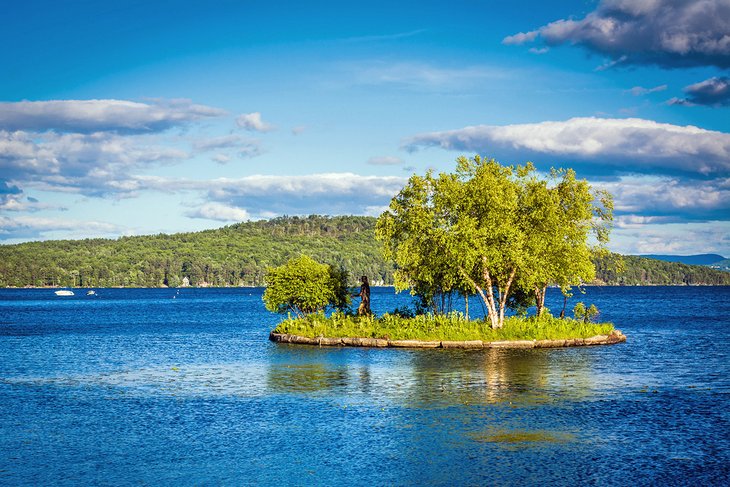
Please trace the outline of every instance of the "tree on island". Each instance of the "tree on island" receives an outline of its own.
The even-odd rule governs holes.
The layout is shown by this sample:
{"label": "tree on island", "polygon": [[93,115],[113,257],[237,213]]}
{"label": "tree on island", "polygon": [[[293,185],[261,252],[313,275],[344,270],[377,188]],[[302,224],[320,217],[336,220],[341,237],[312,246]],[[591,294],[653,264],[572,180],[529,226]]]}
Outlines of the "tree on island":
{"label": "tree on island", "polygon": [[[613,208],[611,194],[593,190],[585,180],[577,180],[573,170],[552,170],[547,178],[540,177],[531,163],[521,166],[503,166],[494,160],[477,157],[458,157],[456,173],[434,175],[430,170],[425,176],[413,175],[404,188],[392,199],[389,209],[379,217],[376,227],[376,236],[382,243],[385,256],[396,262],[395,283],[397,291],[408,290],[430,304],[435,314],[445,309],[437,304],[455,291],[466,297],[476,291],[485,306],[492,328],[502,328],[506,308],[516,300],[524,304],[525,296],[531,296],[539,314],[543,312],[546,287],[555,283],[565,290],[592,279],[596,273],[590,257],[607,242]],[[596,246],[589,245],[590,234],[596,236]]]}
{"label": "tree on island", "polygon": [[348,275],[344,269],[330,265],[319,263],[305,255],[291,259],[285,264],[278,267],[269,268],[265,277],[267,285],[263,298],[266,307],[269,311],[281,313],[293,312],[299,317],[324,310],[328,307],[342,310],[348,307],[350,303],[350,297],[347,285]]}

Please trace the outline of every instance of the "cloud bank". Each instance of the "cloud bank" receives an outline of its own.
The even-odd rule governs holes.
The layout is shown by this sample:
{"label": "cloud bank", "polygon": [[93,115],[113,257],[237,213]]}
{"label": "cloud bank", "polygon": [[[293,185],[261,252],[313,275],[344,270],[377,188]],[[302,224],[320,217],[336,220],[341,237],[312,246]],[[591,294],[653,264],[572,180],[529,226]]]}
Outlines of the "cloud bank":
{"label": "cloud bank", "polygon": [[145,133],[162,131],[185,123],[224,115],[225,111],[216,108],[195,104],[188,100],[158,100],[148,103],[144,103],[122,100],[106,99],[108,100],[65,100],[4,102],[0,103],[0,129],[8,131],[29,131],[42,132],[51,130],[59,132],[91,133],[96,132]]}
{"label": "cloud bank", "polygon": [[530,157],[549,158],[551,163],[558,165],[564,161],[569,165],[578,164],[587,169],[599,169],[602,174],[626,172],[680,174],[697,177],[706,177],[730,174],[730,134],[689,126],[680,126],[636,118],[616,119],[589,117],[555,121],[501,126],[479,125],[453,130],[418,134],[404,140],[402,146],[410,152],[425,147],[438,147],[450,150],[474,152],[523,161]]}

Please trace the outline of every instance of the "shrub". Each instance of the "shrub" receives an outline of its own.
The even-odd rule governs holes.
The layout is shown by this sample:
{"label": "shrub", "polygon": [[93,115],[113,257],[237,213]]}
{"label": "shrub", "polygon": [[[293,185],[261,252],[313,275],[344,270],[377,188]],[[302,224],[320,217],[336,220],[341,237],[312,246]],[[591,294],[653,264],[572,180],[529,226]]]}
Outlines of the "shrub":
{"label": "shrub", "polygon": [[573,310],[574,316],[576,320],[582,320],[585,324],[600,314],[598,309],[593,303],[587,308],[583,302],[578,302],[575,306]]}
{"label": "shrub", "polygon": [[329,307],[344,309],[350,304],[350,298],[347,287],[347,272],[343,269],[319,263],[307,256],[303,255],[301,257],[292,259],[282,266],[267,269],[266,279],[267,287],[264,293],[263,298],[266,308],[271,311],[281,313],[292,312],[299,316],[317,312]]}

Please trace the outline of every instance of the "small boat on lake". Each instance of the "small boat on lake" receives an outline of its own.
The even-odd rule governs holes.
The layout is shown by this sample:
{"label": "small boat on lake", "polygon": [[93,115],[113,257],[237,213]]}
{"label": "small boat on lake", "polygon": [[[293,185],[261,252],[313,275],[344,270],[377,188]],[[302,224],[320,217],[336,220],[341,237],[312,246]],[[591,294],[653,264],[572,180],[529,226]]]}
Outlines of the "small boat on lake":
{"label": "small boat on lake", "polygon": [[96,290],[88,290],[86,293],[87,296],[94,296],[98,294],[94,291]]}
{"label": "small boat on lake", "polygon": [[74,296],[74,292],[70,290],[58,290],[54,293],[58,296]]}

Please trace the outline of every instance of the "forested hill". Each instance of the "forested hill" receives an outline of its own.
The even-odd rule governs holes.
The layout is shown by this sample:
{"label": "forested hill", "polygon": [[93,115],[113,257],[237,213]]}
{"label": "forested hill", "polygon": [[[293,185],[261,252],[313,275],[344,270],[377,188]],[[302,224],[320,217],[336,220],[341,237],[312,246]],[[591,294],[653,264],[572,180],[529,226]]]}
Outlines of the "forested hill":
{"label": "forested hill", "polygon": [[[342,216],[338,217],[311,216],[307,217],[281,217],[273,220],[241,223],[214,230],[191,233],[99,239],[49,241],[0,246],[0,287],[45,286],[110,287],[117,286],[138,287],[181,286],[185,277],[193,286],[261,286],[267,267],[282,264],[292,257],[304,253],[320,261],[341,266],[349,271],[353,286],[360,275],[368,275],[374,284],[392,284],[393,266],[382,259],[379,243],[374,238],[375,219],[371,217]],[[631,285],[640,284],[689,284],[730,285],[730,274],[705,267],[666,262],[625,255],[623,272],[616,273],[612,258],[597,263],[598,283]]]}
{"label": "forested hill", "polygon": [[319,261],[342,266],[350,272],[354,284],[360,275],[369,275],[372,282],[392,282],[392,266],[383,261],[379,245],[374,238],[375,218],[346,216],[336,217],[309,216],[304,218],[283,217],[272,220],[240,223],[214,230],[166,235],[123,237],[115,240],[99,239],[49,241],[0,246],[0,286],[69,286],[90,287],[126,286],[135,287],[181,286],[185,277],[194,286],[260,286],[267,267],[281,265],[290,258],[304,253]]}

